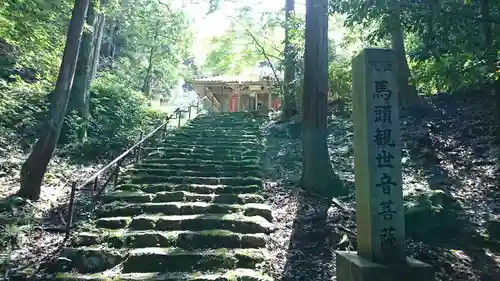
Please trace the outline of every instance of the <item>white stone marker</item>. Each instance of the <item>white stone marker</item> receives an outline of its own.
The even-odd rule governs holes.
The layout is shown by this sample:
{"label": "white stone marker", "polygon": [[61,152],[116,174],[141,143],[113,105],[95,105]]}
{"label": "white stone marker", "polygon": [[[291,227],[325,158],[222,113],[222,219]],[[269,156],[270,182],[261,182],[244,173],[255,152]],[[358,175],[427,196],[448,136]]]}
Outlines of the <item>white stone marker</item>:
{"label": "white stone marker", "polygon": [[367,49],[353,60],[353,102],[355,169],[356,202],[357,206],[358,253],[361,257],[378,262],[403,262],[407,259],[404,252],[405,248],[404,212],[402,186],[400,126],[398,92],[393,73],[392,51],[381,49]]}
{"label": "white stone marker", "polygon": [[[338,281],[370,280],[393,281],[433,280],[432,268],[427,264],[405,257],[405,237],[404,204],[402,189],[401,155],[402,151],[400,136],[399,93],[394,77],[396,69],[393,49],[365,49],[353,61],[352,69],[353,96],[353,107],[355,170],[356,205],[358,253],[338,252],[337,257]],[[417,273],[421,276],[412,276]]]}

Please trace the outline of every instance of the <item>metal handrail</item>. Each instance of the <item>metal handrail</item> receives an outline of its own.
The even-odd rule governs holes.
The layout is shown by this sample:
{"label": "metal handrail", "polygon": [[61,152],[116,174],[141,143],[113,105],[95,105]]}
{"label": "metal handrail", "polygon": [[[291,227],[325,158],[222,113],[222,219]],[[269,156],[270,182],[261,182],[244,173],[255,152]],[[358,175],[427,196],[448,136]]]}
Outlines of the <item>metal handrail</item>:
{"label": "metal handrail", "polygon": [[[96,197],[99,197],[102,193],[107,185],[114,179],[115,186],[117,182],[119,174],[120,167],[124,160],[133,150],[136,154],[136,161],[139,162],[142,149],[142,144],[152,136],[163,128],[166,134],[168,124],[176,113],[178,120],[178,127],[180,127],[181,115],[184,112],[189,112],[188,119],[191,119],[191,109],[195,107],[199,114],[199,99],[195,105],[192,104],[188,106],[187,110],[182,110],[178,108],[168,116],[167,114],[166,120],[161,124],[144,137],[142,130],[141,132],[139,140],[131,147],[121,154],[108,164],[93,174],[81,183],[77,185],[76,180],[72,184],[68,208],[66,234],[65,241],[69,238],[73,222],[74,203],[76,191],[80,190],[92,183],[94,192],[96,192]],[[110,176],[100,188],[99,186],[99,177],[111,167],[116,165],[114,170]]]}

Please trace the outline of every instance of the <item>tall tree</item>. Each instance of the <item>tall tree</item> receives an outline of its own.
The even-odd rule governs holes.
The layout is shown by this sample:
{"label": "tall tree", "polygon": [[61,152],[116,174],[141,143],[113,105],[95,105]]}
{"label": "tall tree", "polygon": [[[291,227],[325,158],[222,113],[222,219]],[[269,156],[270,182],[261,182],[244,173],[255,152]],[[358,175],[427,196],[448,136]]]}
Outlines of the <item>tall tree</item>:
{"label": "tall tree", "polygon": [[305,40],[304,63],[304,76],[302,106],[302,162],[303,166],[302,175],[302,183],[305,188],[324,194],[338,191],[341,187],[339,178],[335,174],[331,165],[326,141],[327,139],[327,128],[326,124],[327,118],[328,72],[328,0],[306,0],[306,9]]}
{"label": "tall tree", "polygon": [[156,49],[157,42],[159,34],[160,20],[157,20],[154,30],[154,33],[152,37],[152,42],[150,48],[150,52],[148,61],[148,65],[145,76],[143,85],[142,90],[146,97],[150,97],[152,88],[152,80],[154,63],[154,57]]}
{"label": "tall tree", "polygon": [[99,26],[98,17],[96,14],[96,10],[100,7],[96,7],[96,1],[93,0],[89,2],[89,7],[87,11],[86,22],[88,28],[83,33],[80,45],[79,52],[72,89],[68,106],[68,111],[75,110],[79,116],[83,121],[77,133],[80,141],[84,141],[87,137],[87,123],[90,116],[89,98],[91,78],[96,45],[96,37],[98,36]]}
{"label": "tall tree", "polygon": [[411,75],[406,56],[404,40],[404,31],[401,22],[401,9],[399,0],[389,0],[389,24],[392,48],[395,49],[397,73],[397,82],[400,93],[400,103],[402,107],[406,107],[415,103],[418,102],[418,96],[415,87],[410,83],[411,79]]}
{"label": "tall tree", "polygon": [[290,40],[291,22],[293,19],[294,12],[295,0],[285,0],[285,28],[284,53],[285,57],[284,64],[284,81],[283,85],[284,89],[284,95],[283,114],[285,119],[290,119],[294,115],[296,111],[295,82],[295,57],[293,45],[292,45]]}
{"label": "tall tree", "polygon": [[21,168],[21,187],[17,195],[33,200],[39,200],[41,189],[41,184],[49,162],[53,154],[61,129],[64,119],[71,91],[79,50],[85,18],[89,4],[89,0],[75,0],[71,18],[68,29],[67,38],[59,73],[54,90],[49,96],[50,104],[44,127],[31,153]]}

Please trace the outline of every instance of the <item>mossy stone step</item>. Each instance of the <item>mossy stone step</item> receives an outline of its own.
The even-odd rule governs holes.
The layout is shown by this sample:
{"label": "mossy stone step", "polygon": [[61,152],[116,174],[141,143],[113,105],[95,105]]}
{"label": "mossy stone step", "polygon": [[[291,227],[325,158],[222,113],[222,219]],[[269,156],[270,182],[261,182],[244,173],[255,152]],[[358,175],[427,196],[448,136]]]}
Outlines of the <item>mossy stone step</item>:
{"label": "mossy stone step", "polygon": [[261,151],[263,147],[260,143],[252,142],[248,142],[242,145],[238,144],[221,144],[215,143],[207,144],[203,144],[181,143],[169,142],[171,143],[164,143],[157,147],[181,148],[194,149],[204,149],[222,151],[229,151],[236,150],[234,151],[249,150],[254,150]]}
{"label": "mossy stone step", "polygon": [[209,132],[223,132],[228,131],[239,132],[260,133],[260,125],[249,125],[245,124],[233,125],[224,124],[220,127],[219,124],[194,123],[179,128],[180,131],[197,131],[206,130]]}
{"label": "mossy stone step", "polygon": [[140,191],[148,193],[154,193],[166,191],[184,191],[202,194],[209,194],[232,193],[236,194],[247,193],[252,193],[256,192],[260,189],[261,185],[244,185],[240,186],[226,185],[216,185],[194,184],[184,184],[162,183],[153,183],[151,184],[121,184],[114,188],[115,191],[122,191],[133,192]]}
{"label": "mossy stone step", "polygon": [[243,124],[248,125],[257,124],[261,123],[261,122],[266,119],[251,117],[253,116],[241,116],[237,117],[231,116],[230,117],[226,116],[215,115],[213,116],[199,116],[189,121],[196,124],[201,123],[209,123],[232,124]]}
{"label": "mossy stone step", "polygon": [[262,179],[255,177],[206,177],[184,176],[168,176],[146,175],[133,175],[130,174],[122,176],[121,183],[141,184],[160,183],[190,184],[223,185],[243,186],[248,185],[257,185],[262,186]]}
{"label": "mossy stone step", "polygon": [[141,163],[150,164],[150,163],[169,164],[178,164],[182,165],[187,164],[199,165],[208,166],[216,166],[221,168],[238,166],[242,167],[249,166],[260,166],[260,159],[236,160],[215,160],[207,159],[185,158],[153,158],[151,155],[150,158],[143,159]]}
{"label": "mossy stone step", "polygon": [[144,150],[149,151],[161,151],[169,153],[181,153],[189,155],[190,154],[216,155],[221,154],[227,155],[246,156],[257,156],[261,153],[258,149],[240,148],[224,148],[214,147],[210,148],[188,147],[184,147],[162,146],[157,146],[155,147],[145,147]]}
{"label": "mossy stone step", "polygon": [[200,153],[180,152],[164,150],[156,150],[149,153],[147,157],[154,158],[186,158],[202,160],[218,160],[222,161],[229,160],[258,160],[259,157],[258,153],[251,154],[245,155],[247,154],[235,154],[237,153],[231,154],[224,153],[210,154]]}
{"label": "mossy stone step", "polygon": [[190,137],[194,137],[198,138],[202,137],[207,138],[225,138],[241,140],[256,140],[260,137],[257,133],[253,133],[245,132],[246,133],[236,131],[212,132],[204,130],[194,130],[188,131],[184,130],[182,131],[176,131],[170,136],[182,137],[180,136]]}
{"label": "mossy stone step", "polygon": [[261,263],[266,260],[268,255],[265,250],[257,249],[225,249],[227,248],[212,249],[186,250],[174,247],[164,248],[156,247],[132,249],[128,250],[120,250],[109,248],[87,246],[85,247],[72,248],[68,247],[63,249],[61,256],[71,260],[71,268],[80,273],[94,273],[110,269],[119,264],[123,264],[123,273],[148,272],[170,272],[196,270],[232,269],[239,268],[255,268],[257,264]]}
{"label": "mossy stone step", "polygon": [[105,204],[113,202],[139,203],[158,202],[204,202],[209,203],[232,204],[263,203],[264,199],[261,195],[244,193],[244,194],[225,193],[213,194],[202,194],[184,191],[183,189],[178,191],[162,191],[154,193],[116,191],[104,194],[101,198],[101,202]]}
{"label": "mossy stone step", "polygon": [[266,246],[266,235],[262,233],[252,234],[245,234],[222,230],[212,229],[214,230],[196,231],[156,231],[152,230],[144,231],[116,231],[101,233],[77,233],[73,238],[71,242],[71,247],[91,246],[101,244],[106,244],[110,247],[117,248],[134,248],[157,247],[177,247],[183,249],[189,249],[228,248],[261,248]]}
{"label": "mossy stone step", "polygon": [[177,132],[198,133],[200,132],[210,134],[224,134],[228,133],[249,134],[258,134],[259,130],[256,128],[250,128],[246,126],[232,127],[218,127],[216,126],[208,127],[205,125],[187,125],[189,126],[184,126],[180,128]]}
{"label": "mossy stone step", "polygon": [[194,125],[198,124],[215,125],[232,127],[235,126],[242,126],[247,127],[254,126],[258,126],[264,122],[262,122],[256,119],[255,120],[249,119],[227,119],[223,120],[219,119],[210,119],[206,118],[208,119],[194,119],[188,124],[192,124]]}
{"label": "mossy stone step", "polygon": [[257,173],[261,171],[261,167],[258,165],[243,165],[239,164],[235,165],[228,165],[222,166],[211,164],[203,165],[205,164],[190,164],[192,163],[184,164],[179,164],[175,163],[171,164],[153,163],[149,162],[136,164],[134,168],[151,169],[166,169],[187,170],[191,170],[213,172],[221,171],[228,172],[241,172],[245,171],[250,172],[257,172]]}
{"label": "mossy stone step", "polygon": [[239,214],[208,214],[204,215],[191,215],[169,216],[147,215],[138,216],[133,218],[128,216],[124,217],[101,218],[96,220],[96,226],[100,228],[113,229],[120,229],[130,227],[130,229],[143,230],[159,230],[163,231],[172,230],[186,230],[199,231],[211,229],[219,229],[242,233],[270,233],[273,229],[272,224],[265,218],[258,216],[246,216]]}
{"label": "mossy stone step", "polygon": [[232,176],[243,177],[257,177],[261,176],[261,172],[256,170],[250,171],[245,170],[233,171],[227,171],[222,169],[218,170],[195,170],[173,169],[169,169],[159,167],[161,168],[131,168],[126,172],[136,176],[153,175],[170,177],[168,176],[179,176],[202,177],[228,177]]}
{"label": "mossy stone step", "polygon": [[[268,206],[264,204],[254,203],[245,204],[241,205],[237,204],[228,204],[197,202],[181,202],[139,203],[120,203],[116,202],[103,205],[97,211],[97,218],[107,217],[136,216],[143,214],[183,215],[210,214],[227,214],[242,213],[251,216],[258,215],[266,218],[272,220],[271,211]],[[137,229],[138,228],[132,225],[130,226]]]}
{"label": "mossy stone step", "polygon": [[100,247],[84,246],[86,247],[70,248],[70,247],[62,249],[60,256],[72,261],[64,267],[68,269],[72,269],[82,273],[95,273],[104,271],[112,268],[121,263],[126,257],[126,251],[119,249],[108,249],[104,250]]}
{"label": "mossy stone step", "polygon": [[269,257],[265,250],[255,249],[230,249],[200,250],[188,251],[177,248],[156,248],[145,248],[130,250],[128,259],[123,262],[123,273],[138,272],[167,272],[178,271],[201,270],[227,269],[244,268],[255,268],[258,264],[263,262]]}
{"label": "mossy stone step", "polygon": [[227,119],[223,120],[219,119],[214,119],[204,118],[206,119],[198,118],[191,120],[190,125],[204,124],[209,125],[215,125],[231,127],[238,126],[250,127],[251,126],[258,126],[264,122],[262,122],[256,119],[255,120],[249,119]]}
{"label": "mossy stone step", "polygon": [[184,146],[186,147],[191,145],[196,146],[243,146],[248,148],[259,147],[263,146],[258,141],[254,140],[240,141],[236,141],[227,139],[221,140],[216,140],[208,138],[196,140],[177,139],[167,138],[163,142],[161,142],[167,146],[172,145]]}
{"label": "mossy stone step", "polygon": [[192,124],[187,124],[181,128],[179,129],[182,130],[203,130],[205,129],[209,131],[221,132],[226,131],[231,131],[252,132],[259,132],[260,126],[260,124],[257,125],[253,124],[242,124],[244,123],[236,124],[229,124],[221,123],[217,124],[197,123],[190,123]]}
{"label": "mossy stone step", "polygon": [[211,272],[189,272],[159,273],[135,273],[119,274],[115,273],[84,275],[85,274],[69,273],[63,273],[56,276],[56,280],[67,281],[147,281],[225,281],[274,281],[271,277],[262,274],[257,271],[250,269],[240,269],[225,271],[219,270],[215,273]]}
{"label": "mossy stone step", "polygon": [[166,135],[166,138],[175,141],[189,140],[190,141],[197,142],[201,140],[208,140],[210,139],[215,141],[226,140],[230,140],[235,143],[252,141],[253,142],[259,142],[259,138],[254,135],[239,135],[235,134],[227,135],[218,135],[220,136],[212,135],[199,135],[189,134],[178,133],[174,134]]}

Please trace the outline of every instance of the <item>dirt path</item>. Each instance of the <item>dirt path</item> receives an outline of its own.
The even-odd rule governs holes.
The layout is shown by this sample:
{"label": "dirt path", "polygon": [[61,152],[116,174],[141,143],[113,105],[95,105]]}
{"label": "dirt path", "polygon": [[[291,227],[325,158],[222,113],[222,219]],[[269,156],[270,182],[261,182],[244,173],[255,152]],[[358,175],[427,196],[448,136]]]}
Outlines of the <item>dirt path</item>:
{"label": "dirt path", "polygon": [[[412,210],[419,198],[435,200],[435,190],[443,190],[442,202],[430,202],[428,206],[437,207],[432,211],[416,212],[416,215],[407,215],[408,254],[434,266],[437,273],[437,280],[451,280],[486,281],[500,280],[500,249],[498,241],[488,236],[485,227],[487,221],[499,215],[498,199],[498,165],[496,159],[498,148],[494,145],[492,113],[484,98],[471,96],[461,97],[439,96],[426,101],[423,106],[411,110],[402,120],[404,193],[407,200],[407,209]],[[355,235],[355,218],[352,131],[352,123],[347,119],[335,117],[329,120],[329,148],[333,167],[352,192],[349,197],[330,202],[304,192],[297,185],[300,175],[300,140],[292,139],[283,131],[267,134],[267,197],[275,212],[276,232],[270,237],[269,248],[274,259],[270,269],[275,280],[335,280],[334,250],[354,250],[356,246]]]}

